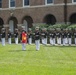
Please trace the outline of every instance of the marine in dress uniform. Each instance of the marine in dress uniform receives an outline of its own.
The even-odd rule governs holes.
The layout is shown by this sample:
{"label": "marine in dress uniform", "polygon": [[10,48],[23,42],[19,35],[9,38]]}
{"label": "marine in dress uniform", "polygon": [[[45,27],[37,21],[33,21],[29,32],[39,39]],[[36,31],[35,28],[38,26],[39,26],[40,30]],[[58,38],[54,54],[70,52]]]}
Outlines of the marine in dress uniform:
{"label": "marine in dress uniform", "polygon": [[74,30],[73,36],[74,34],[74,38],[75,44],[76,46],[76,27]]}
{"label": "marine in dress uniform", "polygon": [[8,43],[11,44],[11,34],[12,36],[11,31],[9,28],[8,35]]}
{"label": "marine in dress uniform", "polygon": [[68,44],[71,45],[72,43],[72,34],[71,29],[68,29],[67,38],[68,36]]}
{"label": "marine in dress uniform", "polygon": [[49,37],[50,45],[53,45],[53,41],[52,34],[52,29],[50,29],[49,32]]}
{"label": "marine in dress uniform", "polygon": [[6,38],[5,28],[2,28],[1,39],[3,47],[4,45],[5,47],[5,36]]}
{"label": "marine in dress uniform", "polygon": [[28,35],[28,44],[30,44],[31,46],[32,42],[32,32],[31,28],[29,28]]}
{"label": "marine in dress uniform", "polygon": [[53,34],[52,35],[53,41],[53,45],[56,45],[56,32],[54,28],[53,30]]}
{"label": "marine in dress uniform", "polygon": [[22,30],[21,36],[20,37],[22,45],[22,50],[26,50],[27,38],[27,34],[25,30]]}
{"label": "marine in dress uniform", "polygon": [[42,40],[42,44],[47,45],[47,32],[45,27],[44,30],[43,28],[41,34]]}
{"label": "marine in dress uniform", "polygon": [[61,29],[59,28],[57,28],[56,36],[57,38],[57,44],[60,45],[61,45]]}
{"label": "marine in dress uniform", "polygon": [[19,33],[18,35],[18,29],[15,29],[14,38],[15,36],[15,44],[18,44],[18,37]]}
{"label": "marine in dress uniform", "polygon": [[40,50],[40,36],[39,27],[36,27],[35,32],[35,39],[36,49],[37,51]]}
{"label": "marine in dress uniform", "polygon": [[67,43],[67,34],[66,29],[63,29],[62,34],[62,39],[63,45],[64,47]]}

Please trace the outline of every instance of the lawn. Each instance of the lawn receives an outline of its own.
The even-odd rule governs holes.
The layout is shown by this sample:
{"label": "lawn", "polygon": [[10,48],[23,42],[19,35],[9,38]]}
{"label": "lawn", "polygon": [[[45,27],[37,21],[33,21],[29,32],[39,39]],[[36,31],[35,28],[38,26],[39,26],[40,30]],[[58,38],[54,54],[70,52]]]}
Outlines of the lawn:
{"label": "lawn", "polygon": [[36,51],[35,49],[35,45],[27,45],[27,49],[26,51],[22,51],[21,49],[21,45],[20,44],[18,45],[13,44],[11,45],[6,44],[6,45],[4,48],[0,43],[0,75],[76,75],[76,48],[75,46],[71,47],[54,46],[49,46],[51,45],[45,46],[41,45],[40,51]]}

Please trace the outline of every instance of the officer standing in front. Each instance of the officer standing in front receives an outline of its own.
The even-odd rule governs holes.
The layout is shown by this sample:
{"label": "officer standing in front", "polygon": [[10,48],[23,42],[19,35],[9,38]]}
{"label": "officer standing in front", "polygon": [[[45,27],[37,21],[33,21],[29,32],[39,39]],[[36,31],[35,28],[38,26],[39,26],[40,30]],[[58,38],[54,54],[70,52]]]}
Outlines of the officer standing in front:
{"label": "officer standing in front", "polygon": [[39,27],[36,27],[35,32],[35,42],[37,52],[39,49],[40,51],[40,36]]}
{"label": "officer standing in front", "polygon": [[6,38],[5,28],[2,28],[1,39],[3,47],[4,45],[5,47],[5,36]]}
{"label": "officer standing in front", "polygon": [[14,38],[15,36],[15,44],[18,44],[18,29],[15,29]]}

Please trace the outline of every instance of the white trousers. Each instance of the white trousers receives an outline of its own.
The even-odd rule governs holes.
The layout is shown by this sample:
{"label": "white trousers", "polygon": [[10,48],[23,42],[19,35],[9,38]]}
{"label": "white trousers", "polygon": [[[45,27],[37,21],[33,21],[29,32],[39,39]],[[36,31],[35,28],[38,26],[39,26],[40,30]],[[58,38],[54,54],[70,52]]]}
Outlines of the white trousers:
{"label": "white trousers", "polygon": [[67,45],[68,42],[68,38],[65,38],[65,42]]}
{"label": "white trousers", "polygon": [[57,44],[61,45],[61,38],[57,38]]}
{"label": "white trousers", "polygon": [[63,45],[66,45],[68,42],[67,38],[63,38]]}
{"label": "white trousers", "polygon": [[65,38],[61,39],[63,40],[63,45],[65,45]]}
{"label": "white trousers", "polygon": [[15,38],[15,44],[18,44],[18,38]]}
{"label": "white trousers", "polygon": [[48,45],[47,44],[47,38],[42,38],[42,44]]}
{"label": "white trousers", "polygon": [[76,44],[76,37],[75,39],[75,46]]}
{"label": "white trousers", "polygon": [[44,44],[44,39],[42,37],[42,44]]}
{"label": "white trousers", "polygon": [[22,50],[26,50],[26,43],[22,43]]}
{"label": "white trousers", "polygon": [[28,41],[29,44],[32,44],[32,38],[29,38]]}
{"label": "white trousers", "polygon": [[36,50],[40,50],[40,40],[35,40],[36,48]]}
{"label": "white trousers", "polygon": [[53,45],[53,38],[50,37],[50,44]]}
{"label": "white trousers", "polygon": [[68,38],[68,44],[71,45],[72,43],[72,42],[71,38]]}
{"label": "white trousers", "polygon": [[53,45],[57,44],[56,43],[55,38],[53,38]]}
{"label": "white trousers", "polygon": [[5,38],[1,38],[2,42],[2,45],[5,46]]}
{"label": "white trousers", "polygon": [[11,38],[8,38],[8,43],[11,44]]}

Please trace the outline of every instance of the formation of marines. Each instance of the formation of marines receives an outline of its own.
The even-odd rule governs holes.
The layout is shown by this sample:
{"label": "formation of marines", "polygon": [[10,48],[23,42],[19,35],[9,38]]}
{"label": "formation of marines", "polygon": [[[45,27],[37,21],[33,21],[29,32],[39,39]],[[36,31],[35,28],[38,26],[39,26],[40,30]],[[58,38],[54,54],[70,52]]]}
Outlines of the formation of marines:
{"label": "formation of marines", "polygon": [[[62,29],[58,28],[54,29],[50,29],[48,32],[46,28],[43,28],[40,32],[39,27],[36,27],[35,29],[35,33],[34,31],[33,33],[30,27],[27,33],[23,28],[21,34],[28,35],[24,37],[27,39],[27,42],[26,41],[25,39],[25,42],[21,42],[23,43],[22,48],[24,50],[25,50],[25,46],[24,43],[29,43],[27,44],[31,45],[32,44],[32,40],[35,40],[36,50],[39,50],[40,48],[40,40],[43,45],[47,45],[48,41],[50,44],[51,45],[63,45],[64,46],[68,45],[72,46],[70,45],[75,44],[76,46],[76,28],[74,29],[68,28],[70,29]],[[2,45],[5,46],[5,39],[6,35],[5,28],[2,28],[2,33],[0,34],[1,38]],[[19,38],[19,36],[18,29],[15,29],[15,31],[13,35],[14,35],[15,44],[18,44]],[[12,34],[10,28],[8,31],[8,36],[7,34],[8,39],[8,43],[11,44],[12,40],[11,42]],[[20,35],[20,40],[22,40],[22,35]]]}

